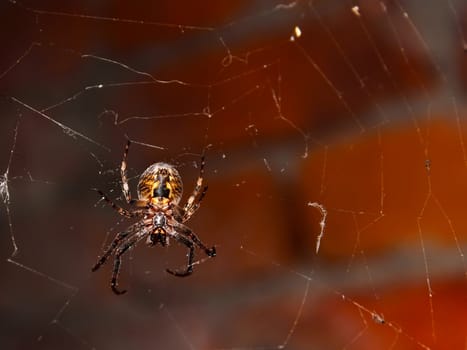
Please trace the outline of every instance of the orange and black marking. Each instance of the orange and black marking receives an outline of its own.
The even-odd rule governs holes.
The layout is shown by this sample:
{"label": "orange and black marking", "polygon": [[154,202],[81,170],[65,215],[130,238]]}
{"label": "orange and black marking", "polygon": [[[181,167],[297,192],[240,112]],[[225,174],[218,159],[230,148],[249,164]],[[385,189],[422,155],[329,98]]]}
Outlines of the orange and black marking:
{"label": "orange and black marking", "polygon": [[172,165],[164,163],[155,163],[146,169],[141,176],[138,185],[138,193],[139,199],[150,201],[153,205],[165,205],[171,202],[175,204],[179,204],[182,194],[183,187],[181,178],[177,170]]}

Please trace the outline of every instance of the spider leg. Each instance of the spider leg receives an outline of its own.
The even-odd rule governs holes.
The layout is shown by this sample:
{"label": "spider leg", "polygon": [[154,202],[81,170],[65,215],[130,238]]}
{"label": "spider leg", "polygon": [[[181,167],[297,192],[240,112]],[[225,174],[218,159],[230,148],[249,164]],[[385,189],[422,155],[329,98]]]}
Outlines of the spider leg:
{"label": "spider leg", "polygon": [[141,238],[142,237],[135,237],[137,238],[129,239],[126,243],[122,243],[120,247],[117,250],[115,255],[114,266],[111,281],[111,288],[114,293],[118,295],[120,295],[126,293],[126,290],[120,290],[117,288],[118,284],[118,276],[120,271],[121,261],[121,256],[130,248],[138,242]]}
{"label": "spider leg", "polygon": [[112,254],[115,249],[124,239],[128,238],[129,234],[130,236],[138,233],[141,227],[141,223],[137,223],[131,226],[126,230],[117,234],[107,250],[105,252],[99,259],[92,269],[92,273],[93,272],[97,270],[104,264],[105,264],[110,255]]}
{"label": "spider leg", "polygon": [[201,249],[206,253],[206,255],[212,258],[216,256],[216,247],[214,247],[208,248],[198,237],[189,227],[182,224],[178,222],[174,223],[174,227],[177,231],[178,232],[182,234],[186,237],[188,238]]}
{"label": "spider leg", "polygon": [[201,158],[200,169],[199,175],[194,189],[191,195],[188,199],[182,211],[183,213],[183,221],[187,221],[199,206],[199,204],[205,195],[207,191],[207,186],[204,187],[202,192],[196,203],[195,200],[202,188],[202,185],[204,173],[205,159],[204,154]]}
{"label": "spider leg", "polygon": [[120,171],[122,182],[122,191],[127,202],[127,203],[131,203],[132,201],[131,194],[128,182],[127,171],[127,161],[126,161],[129,150],[129,149],[131,142],[132,141],[128,140],[125,147],[122,161],[120,169]]}
{"label": "spider leg", "polygon": [[208,186],[204,186],[203,190],[198,198],[195,203],[194,203],[184,212],[182,222],[184,222],[188,221],[191,217],[201,205],[202,200],[207,192]]}
{"label": "spider leg", "polygon": [[216,250],[215,246],[208,248],[197,236],[192,230],[185,225],[174,221],[173,225],[176,231],[180,234],[181,234],[187,238],[195,244],[201,249],[204,250],[205,254],[210,257],[215,257],[216,255]]}
{"label": "spider leg", "polygon": [[194,248],[194,246],[193,242],[189,239],[181,235],[174,235],[173,237],[177,240],[185,245],[189,248],[187,267],[185,271],[175,271],[170,269],[166,269],[167,272],[175,276],[180,277],[185,277],[191,275],[193,271]]}
{"label": "spider leg", "polygon": [[127,140],[127,144],[125,146],[122,162],[121,164],[120,171],[122,182],[122,191],[126,201],[130,204],[134,205],[138,207],[146,207],[149,201],[145,200],[138,200],[132,199],[129,185],[128,181],[127,170],[127,158],[131,142],[130,140]]}
{"label": "spider leg", "polygon": [[91,271],[94,272],[100,268],[106,262],[108,258],[123,239],[127,237],[129,233],[126,231],[122,232],[120,232],[115,238],[108,249],[106,251],[99,259],[97,263],[94,266]]}
{"label": "spider leg", "polygon": [[137,216],[141,212],[137,210],[135,211],[129,211],[117,205],[104,194],[101,190],[97,189],[92,189],[94,190],[100,194],[102,198],[103,199],[115,210],[121,215],[130,218]]}

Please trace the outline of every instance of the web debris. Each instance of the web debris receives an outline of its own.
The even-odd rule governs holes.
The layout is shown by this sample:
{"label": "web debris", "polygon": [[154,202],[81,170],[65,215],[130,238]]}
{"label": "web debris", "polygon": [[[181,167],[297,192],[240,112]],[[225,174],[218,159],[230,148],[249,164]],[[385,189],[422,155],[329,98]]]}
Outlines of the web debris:
{"label": "web debris", "polygon": [[307,206],[316,208],[320,211],[321,217],[321,219],[319,223],[320,227],[320,231],[318,235],[317,235],[315,252],[318,254],[321,242],[322,237],[323,238],[326,225],[327,211],[323,205],[319,203],[315,202],[309,202],[308,201]]}

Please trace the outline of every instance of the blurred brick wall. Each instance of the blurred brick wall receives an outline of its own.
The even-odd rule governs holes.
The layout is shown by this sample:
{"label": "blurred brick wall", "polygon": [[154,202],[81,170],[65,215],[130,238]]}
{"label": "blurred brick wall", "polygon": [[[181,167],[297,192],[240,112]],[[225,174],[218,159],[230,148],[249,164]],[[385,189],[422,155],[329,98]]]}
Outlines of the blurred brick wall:
{"label": "blurred brick wall", "polygon": [[[21,67],[0,79],[2,94],[22,99],[41,110],[91,85],[148,81],[148,77],[80,54],[93,54],[114,59],[163,80],[179,79],[197,84],[145,84],[119,88],[89,89],[76,99],[45,113],[110,147],[111,153],[97,153],[107,163],[99,170],[89,153],[94,147],[80,141],[75,144],[36,114],[10,102],[1,107],[11,115],[23,114],[14,171],[26,168],[35,176],[56,181],[54,188],[33,182],[14,186],[12,209],[21,252],[18,261],[80,288],[72,299],[69,291],[35,275],[22,279],[29,272],[7,263],[1,265],[8,282],[3,300],[6,345],[15,349],[76,347],[117,348],[194,348],[271,347],[287,342],[287,348],[418,349],[423,345],[444,350],[465,348],[466,312],[465,262],[459,251],[466,243],[463,201],[467,194],[466,167],[461,141],[465,126],[459,126],[452,103],[437,109],[421,108],[411,112],[420,99],[428,102],[438,89],[450,89],[442,82],[429,57],[392,2],[387,2],[388,15],[372,1],[361,2],[361,18],[337,3],[312,7],[300,3],[286,11],[271,11],[271,4],[241,1],[218,4],[176,2],[134,5],[112,2],[99,4],[59,3],[41,3],[40,9],[146,21],[134,23],[33,12],[21,6],[2,4],[5,12],[3,47],[9,47],[1,62],[2,72],[34,42],[33,54],[27,55]],[[130,289],[126,296],[117,298],[108,290],[109,266],[90,276],[89,269],[101,251],[105,235],[112,228],[107,240],[128,224],[118,220],[110,208],[98,206],[90,187],[103,186],[106,191],[118,191],[118,171],[97,175],[117,167],[127,134],[135,140],[165,147],[163,152],[134,144],[129,154],[130,176],[137,176],[151,161],[176,161],[180,168],[188,195],[197,177],[196,156],[208,142],[206,180],[210,188],[201,208],[190,224],[205,243],[217,245],[218,257],[200,264],[190,279],[177,279],[167,275],[164,268],[183,263],[184,249],[137,248],[130,263],[126,259],[120,283]],[[308,202],[320,202],[329,212],[319,254],[314,253],[321,216]],[[186,114],[197,110],[197,115],[113,123],[135,116]],[[2,149],[10,149],[14,117],[3,123]],[[430,282],[435,294],[429,300],[421,244],[426,245]],[[389,17],[400,32],[407,64],[392,34]],[[47,327],[64,300],[71,300],[55,327]],[[460,48],[450,56],[465,73],[465,59]],[[185,23],[208,30],[159,26],[158,23]],[[297,24],[304,34],[293,43],[288,40]],[[466,109],[461,99],[455,99],[462,124]],[[2,256],[9,257],[11,243],[4,237]],[[371,318],[374,311],[388,320],[384,326]],[[297,316],[301,316],[291,336],[286,336]],[[301,158],[307,141],[308,158]],[[302,272],[314,278],[307,284]],[[341,44],[342,56],[333,41]],[[354,63],[357,76],[347,62]]]}

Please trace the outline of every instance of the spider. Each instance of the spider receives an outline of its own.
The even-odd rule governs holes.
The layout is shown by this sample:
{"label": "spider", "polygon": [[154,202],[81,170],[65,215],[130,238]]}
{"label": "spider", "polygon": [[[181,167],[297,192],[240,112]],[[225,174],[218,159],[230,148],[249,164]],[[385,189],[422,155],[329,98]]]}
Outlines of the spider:
{"label": "spider", "polygon": [[190,275],[193,271],[194,250],[196,246],[204,251],[208,257],[216,257],[216,247],[208,248],[185,223],[189,220],[198,208],[207,191],[208,186],[202,187],[205,161],[203,156],[201,160],[199,176],[194,189],[183,208],[178,205],[182,195],[182,181],[178,172],[172,165],[160,162],[150,165],[141,175],[137,186],[138,200],[132,199],[127,176],[127,157],[131,143],[128,139],[124,152],[120,170],[122,183],[122,191],[127,203],[137,208],[132,210],[127,210],[117,205],[105,195],[101,190],[95,189],[107,203],[121,215],[130,218],[136,218],[140,220],[123,231],[117,234],[108,248],[99,259],[92,269],[93,272],[97,270],[114,254],[114,266],[110,286],[113,292],[118,295],[123,294],[127,291],[117,289],[122,255],[146,237],[147,246],[153,246],[159,243],[163,246],[169,245],[169,237],[183,244],[189,249],[187,267],[183,272],[169,269],[165,270],[174,276],[183,277]]}

